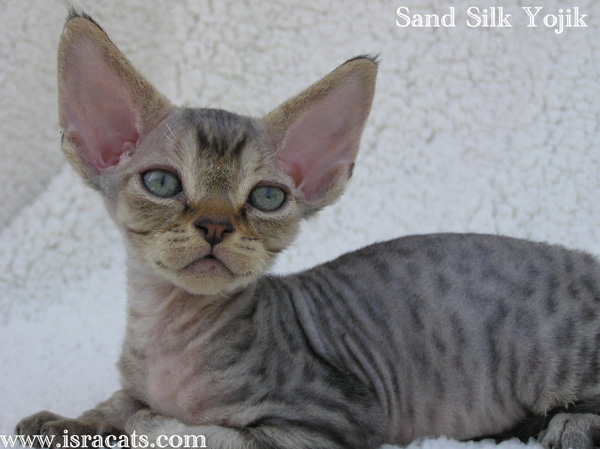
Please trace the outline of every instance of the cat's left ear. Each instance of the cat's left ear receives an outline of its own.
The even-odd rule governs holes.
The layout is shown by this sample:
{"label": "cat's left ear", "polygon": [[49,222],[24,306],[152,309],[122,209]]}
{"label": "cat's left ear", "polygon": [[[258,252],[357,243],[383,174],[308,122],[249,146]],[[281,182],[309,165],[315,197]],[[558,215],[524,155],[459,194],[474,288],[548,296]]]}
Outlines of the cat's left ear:
{"label": "cat's left ear", "polygon": [[309,215],[330,204],[340,197],[351,174],[359,147],[361,135],[370,110],[374,94],[377,69],[377,59],[367,56],[360,56],[347,61],[325,77],[296,96],[287,101],[262,119],[277,151],[277,156],[283,169],[294,181],[296,186],[304,196],[306,209],[304,215]]}

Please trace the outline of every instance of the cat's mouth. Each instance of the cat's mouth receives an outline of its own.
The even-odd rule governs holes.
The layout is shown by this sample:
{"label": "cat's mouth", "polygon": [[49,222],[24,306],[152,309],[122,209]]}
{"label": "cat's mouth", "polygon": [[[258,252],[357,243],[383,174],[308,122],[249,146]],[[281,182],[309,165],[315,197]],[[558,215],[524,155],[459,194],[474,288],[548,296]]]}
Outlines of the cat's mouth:
{"label": "cat's mouth", "polygon": [[221,275],[225,274],[230,276],[234,276],[234,274],[225,263],[213,254],[208,254],[208,255],[197,258],[182,267],[174,267],[159,261],[155,261],[155,263],[159,268],[168,270],[168,271],[180,273],[186,275],[191,275],[195,274],[200,275]]}
{"label": "cat's mouth", "polygon": [[216,275],[225,273],[233,276],[234,274],[223,261],[222,261],[212,253],[194,260],[180,270],[179,271],[184,274],[189,274]]}

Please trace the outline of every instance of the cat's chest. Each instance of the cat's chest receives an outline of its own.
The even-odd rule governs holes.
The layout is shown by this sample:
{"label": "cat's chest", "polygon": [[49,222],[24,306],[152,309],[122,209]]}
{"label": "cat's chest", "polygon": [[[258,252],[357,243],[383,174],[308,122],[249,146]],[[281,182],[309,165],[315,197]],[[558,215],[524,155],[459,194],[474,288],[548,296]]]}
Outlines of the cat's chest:
{"label": "cat's chest", "polygon": [[206,333],[202,331],[203,324],[190,309],[172,307],[165,309],[159,313],[144,316],[131,323],[127,344],[133,349],[129,355],[130,360],[136,365],[137,369],[131,371],[127,380],[136,387],[141,397],[153,410],[179,419],[185,422],[192,422],[209,403],[206,399],[210,374],[205,368],[204,360],[207,356],[208,339]]}
{"label": "cat's chest", "polygon": [[[237,411],[224,403],[223,399],[239,389],[241,371],[239,366],[230,366],[230,371],[221,369],[213,363],[222,356],[222,351],[214,347],[214,342],[207,343],[203,341],[199,342],[192,340],[180,350],[160,346],[154,347],[146,361],[143,380],[145,401],[151,409],[165,415],[174,417],[188,425],[197,425],[209,422],[217,422],[223,425],[243,425],[243,416],[238,416]],[[238,392],[237,400],[241,400],[250,392]]]}
{"label": "cat's chest", "polygon": [[167,415],[176,417],[183,421],[187,421],[193,416],[200,411],[205,388],[202,384],[202,374],[186,352],[169,352],[157,351],[149,356],[146,365],[145,394],[147,398],[148,405],[154,410]]}
{"label": "cat's chest", "polygon": [[[227,419],[226,425],[238,425],[236,411],[226,404],[236,402],[222,399],[235,395],[235,400],[245,401],[252,391],[240,390],[240,382],[246,377],[248,353],[254,353],[262,341],[248,312],[256,309],[251,294],[237,296],[224,304],[204,303],[182,293],[178,296],[173,294],[161,301],[159,297],[133,298],[130,303],[128,318],[128,329],[120,366],[123,386],[157,412],[174,417],[187,424],[192,425],[220,419]],[[259,366],[262,362],[259,357],[250,357]]]}

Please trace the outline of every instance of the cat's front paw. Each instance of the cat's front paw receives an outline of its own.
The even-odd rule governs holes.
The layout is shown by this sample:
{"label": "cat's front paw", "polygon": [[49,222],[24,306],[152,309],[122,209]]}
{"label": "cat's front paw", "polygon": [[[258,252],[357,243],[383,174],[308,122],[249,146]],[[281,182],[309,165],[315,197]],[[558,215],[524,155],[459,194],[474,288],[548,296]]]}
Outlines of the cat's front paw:
{"label": "cat's front paw", "polygon": [[47,411],[42,411],[22,419],[16,426],[14,431],[16,435],[21,435],[25,437],[31,437],[30,442],[32,446],[37,448],[46,447],[51,447],[53,441],[51,441],[52,437],[48,436],[51,423],[60,421],[65,419],[63,417]]}
{"label": "cat's front paw", "polygon": [[24,436],[29,438],[28,442],[35,448],[55,448],[71,444],[75,441],[81,444],[86,436],[89,439],[101,437],[103,442],[110,435],[118,436],[123,434],[122,430],[116,428],[109,425],[98,425],[74,419],[69,419],[47,411],[43,411],[22,419],[15,428],[15,434]]}
{"label": "cat's front paw", "polygon": [[553,417],[549,424],[547,429],[541,432],[538,439],[545,449],[594,449],[600,441],[600,416],[591,414],[580,414],[560,413]]}

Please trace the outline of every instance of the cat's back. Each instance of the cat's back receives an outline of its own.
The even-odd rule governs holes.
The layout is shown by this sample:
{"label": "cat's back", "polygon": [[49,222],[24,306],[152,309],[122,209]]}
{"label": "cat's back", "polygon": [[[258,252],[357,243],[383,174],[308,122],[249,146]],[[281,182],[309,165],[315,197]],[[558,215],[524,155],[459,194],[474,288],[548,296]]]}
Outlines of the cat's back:
{"label": "cat's back", "polygon": [[529,308],[535,305],[541,306],[549,316],[562,313],[564,308],[571,308],[570,301],[582,300],[592,307],[596,302],[600,307],[600,264],[594,256],[582,251],[570,250],[561,246],[508,237],[483,234],[456,234],[448,233],[409,236],[370,245],[290,278],[314,291],[313,298],[353,300],[377,308],[396,310],[411,304],[451,307],[472,308],[480,313],[485,309],[523,306]]}
{"label": "cat's back", "polygon": [[385,410],[390,422],[390,438],[400,442],[435,432],[458,438],[468,438],[487,429],[491,433],[505,428],[527,413],[542,412],[560,402],[599,393],[600,373],[600,266],[594,256],[562,247],[506,237],[472,234],[434,234],[406,237],[369,246],[302,273],[281,279],[291,292],[298,315],[308,338],[317,351],[370,386]]}

